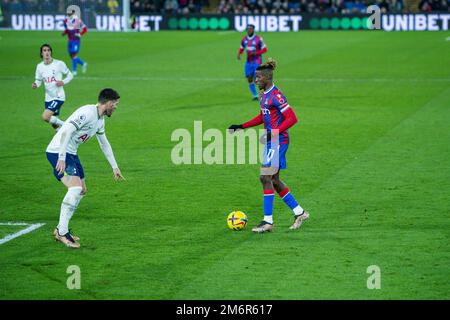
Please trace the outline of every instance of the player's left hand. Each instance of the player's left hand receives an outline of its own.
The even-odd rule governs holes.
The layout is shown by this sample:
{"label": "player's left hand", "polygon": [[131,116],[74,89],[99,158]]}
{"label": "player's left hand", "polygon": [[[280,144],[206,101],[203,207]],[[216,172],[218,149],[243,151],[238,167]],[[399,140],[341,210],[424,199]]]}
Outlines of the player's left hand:
{"label": "player's left hand", "polygon": [[56,81],[56,85],[59,87],[60,87],[64,86],[64,82],[62,81]]}
{"label": "player's left hand", "polygon": [[243,129],[243,126],[241,125],[231,125],[228,129],[230,134],[234,133],[237,130]]}
{"label": "player's left hand", "polygon": [[55,168],[58,173],[59,175],[60,173],[60,175],[64,173],[66,165],[65,167],[65,161],[63,160],[59,160],[58,159],[57,164]]}
{"label": "player's left hand", "polygon": [[118,181],[122,180],[126,180],[121,173],[120,169],[119,168],[115,168],[114,170],[113,168],[113,175],[115,180]]}

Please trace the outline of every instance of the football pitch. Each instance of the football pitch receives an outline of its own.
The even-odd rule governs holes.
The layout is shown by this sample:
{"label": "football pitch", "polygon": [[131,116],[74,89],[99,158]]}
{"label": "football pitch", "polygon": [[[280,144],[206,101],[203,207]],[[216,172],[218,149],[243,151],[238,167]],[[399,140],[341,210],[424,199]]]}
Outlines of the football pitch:
{"label": "football pitch", "polygon": [[[298,231],[289,230],[293,214],[277,196],[274,209],[275,231],[267,234],[253,234],[250,229],[262,219],[262,196],[258,164],[232,165],[174,165],[171,159],[173,130],[184,128],[193,133],[194,121],[202,121],[203,131],[214,128],[222,130],[253,118],[259,111],[258,102],[252,101],[243,73],[243,62],[235,58],[243,33],[223,32],[89,33],[82,40],[80,57],[89,62],[88,74],[79,74],[65,89],[67,98],[60,117],[65,120],[79,106],[95,103],[99,90],[111,86],[122,95],[118,110],[106,122],[106,132],[126,181],[114,182],[110,167],[94,138],[78,150],[85,170],[88,192],[71,221],[71,228],[81,239],[81,249],[71,250],[52,238],[65,188],[55,180],[44,152],[55,131],[39,118],[43,110],[44,89],[31,90],[40,44],[51,43],[54,58],[64,60],[70,68],[65,39],[57,32],[20,32],[0,31],[0,131],[0,240],[33,224],[46,224],[0,245],[0,299],[450,299],[450,44],[448,32],[311,32],[262,34],[269,51],[263,58],[273,57],[278,63],[274,79],[301,121],[290,130],[291,141],[287,157],[287,169],[280,174],[300,204],[312,214]],[[234,232],[227,228],[226,215],[237,208],[248,214],[249,224],[244,231]],[[68,266],[79,266],[82,289],[68,290]],[[371,266],[378,266],[381,289],[368,289]]]}

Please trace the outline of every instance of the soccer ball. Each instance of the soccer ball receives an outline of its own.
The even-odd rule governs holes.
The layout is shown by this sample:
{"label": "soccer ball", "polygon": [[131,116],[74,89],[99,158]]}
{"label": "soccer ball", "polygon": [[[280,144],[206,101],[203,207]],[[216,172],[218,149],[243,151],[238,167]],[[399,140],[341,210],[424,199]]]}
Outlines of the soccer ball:
{"label": "soccer ball", "polygon": [[238,231],[243,229],[246,227],[248,220],[246,214],[240,211],[236,210],[235,210],[228,215],[227,222],[229,228],[233,230]]}

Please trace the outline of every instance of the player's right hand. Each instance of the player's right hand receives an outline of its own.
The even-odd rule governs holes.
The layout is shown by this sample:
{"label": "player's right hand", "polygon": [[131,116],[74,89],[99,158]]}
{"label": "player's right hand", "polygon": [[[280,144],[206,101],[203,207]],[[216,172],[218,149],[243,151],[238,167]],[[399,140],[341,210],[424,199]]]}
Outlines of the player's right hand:
{"label": "player's right hand", "polygon": [[118,181],[122,180],[126,180],[123,176],[119,168],[115,168],[114,170],[113,168],[113,175],[115,180]]}
{"label": "player's right hand", "polygon": [[57,170],[58,174],[63,174],[65,170],[65,161],[63,160],[58,160],[57,164],[55,168]]}
{"label": "player's right hand", "polygon": [[37,88],[36,82],[35,84],[33,81],[32,86],[32,88],[35,89]]}
{"label": "player's right hand", "polygon": [[241,125],[231,125],[228,129],[230,133],[234,133],[237,130],[243,129],[243,126]]}
{"label": "player's right hand", "polygon": [[241,60],[241,54],[238,54],[237,57],[238,60]]}

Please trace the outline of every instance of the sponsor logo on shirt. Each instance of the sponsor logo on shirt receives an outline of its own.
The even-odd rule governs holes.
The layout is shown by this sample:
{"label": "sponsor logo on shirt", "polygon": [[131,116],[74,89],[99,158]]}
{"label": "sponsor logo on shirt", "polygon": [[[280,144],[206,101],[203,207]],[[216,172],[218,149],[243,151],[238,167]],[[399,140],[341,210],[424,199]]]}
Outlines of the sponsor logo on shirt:
{"label": "sponsor logo on shirt", "polygon": [[74,120],[75,124],[76,123],[80,128],[86,120],[86,115],[82,114],[80,115],[79,115],[77,119]]}
{"label": "sponsor logo on shirt", "polygon": [[56,81],[58,80],[54,77],[56,76],[51,76],[53,77],[48,77],[44,78],[44,82],[47,83],[57,82]]}

